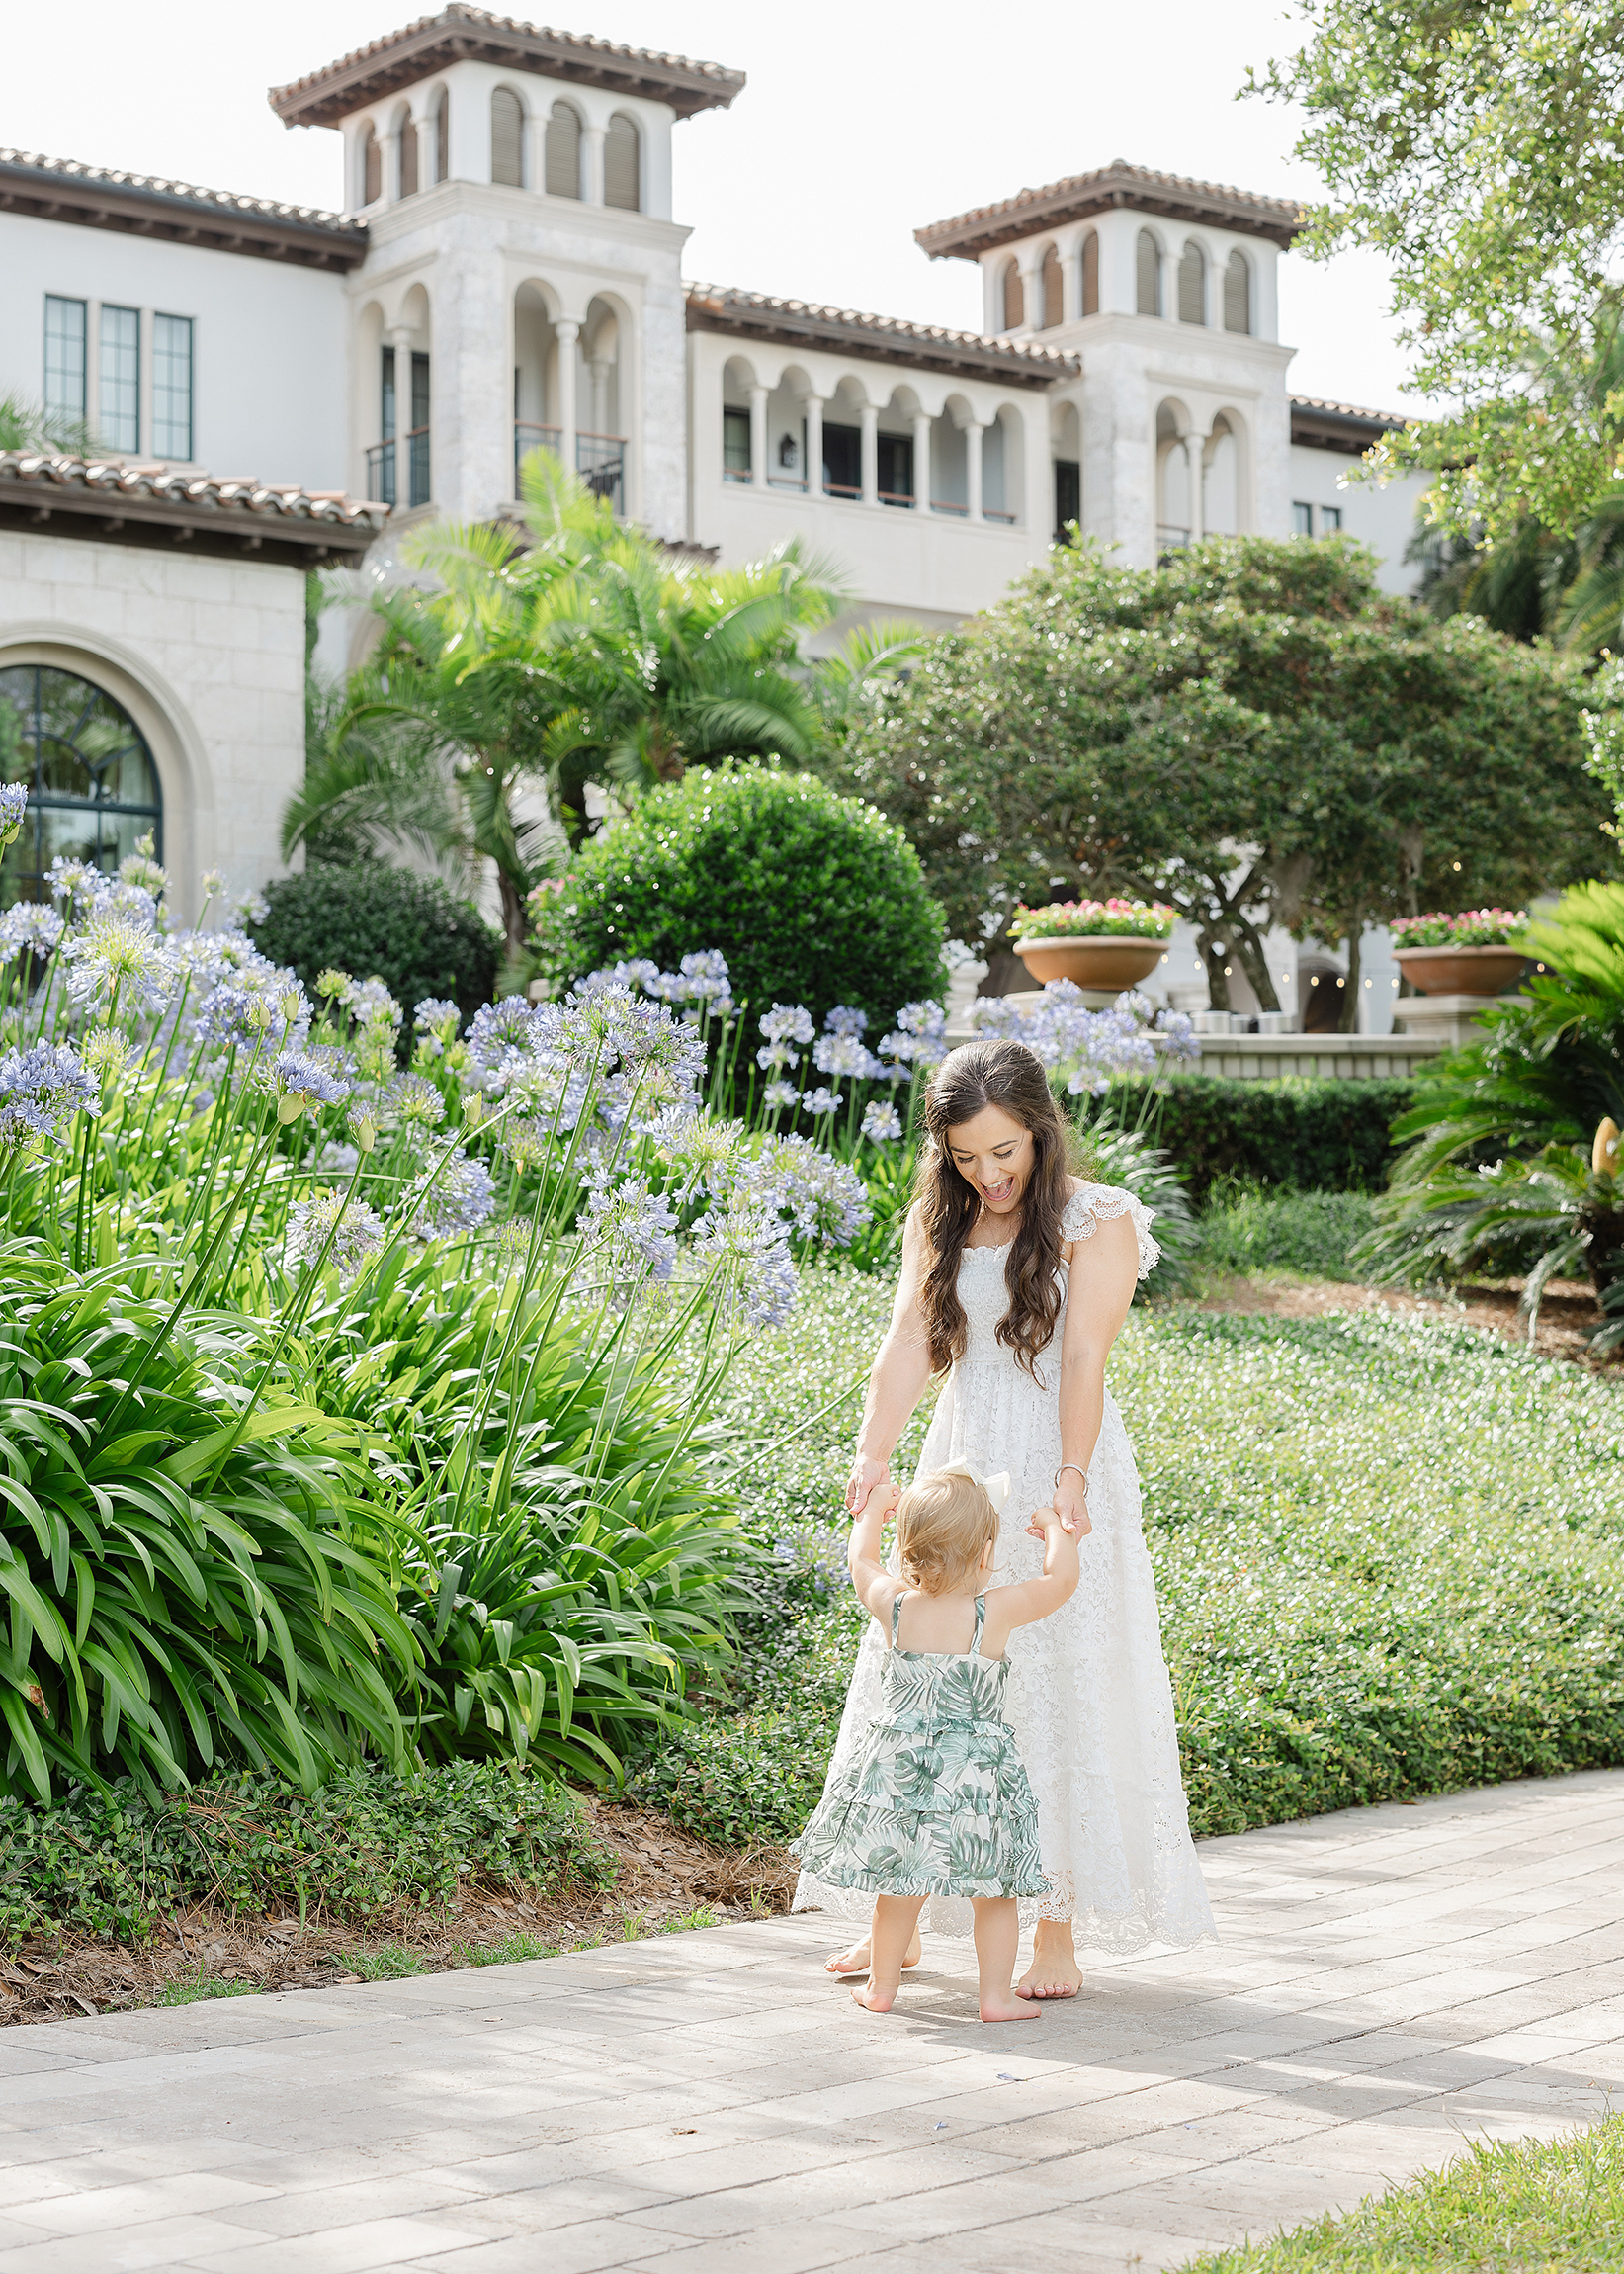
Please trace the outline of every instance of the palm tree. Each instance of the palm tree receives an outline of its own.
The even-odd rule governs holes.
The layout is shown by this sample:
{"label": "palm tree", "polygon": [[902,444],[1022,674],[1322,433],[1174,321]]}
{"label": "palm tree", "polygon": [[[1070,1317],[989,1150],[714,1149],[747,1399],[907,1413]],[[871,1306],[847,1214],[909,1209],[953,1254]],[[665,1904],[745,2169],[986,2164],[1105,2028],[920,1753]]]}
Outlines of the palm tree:
{"label": "palm tree", "polygon": [[19,393],[0,394],[0,451],[28,453],[62,453],[83,458],[97,454],[101,447],[85,420],[41,406]]}
{"label": "palm tree", "polygon": [[496,872],[509,950],[523,945],[526,892],[562,858],[561,829],[577,841],[586,829],[585,784],[604,780],[628,796],[711,757],[772,749],[804,759],[820,741],[818,706],[792,671],[801,635],[828,619],[835,601],[828,582],[789,545],[762,563],[724,572],[675,563],[646,535],[619,528],[609,507],[547,452],[536,451],[524,465],[526,528],[435,526],[403,547],[404,563],[432,579],[431,588],[374,586],[366,602],[380,629],[377,646],[317,734],[304,787],[284,815],[283,851],[372,848],[390,838],[417,843],[440,859],[489,860]]}

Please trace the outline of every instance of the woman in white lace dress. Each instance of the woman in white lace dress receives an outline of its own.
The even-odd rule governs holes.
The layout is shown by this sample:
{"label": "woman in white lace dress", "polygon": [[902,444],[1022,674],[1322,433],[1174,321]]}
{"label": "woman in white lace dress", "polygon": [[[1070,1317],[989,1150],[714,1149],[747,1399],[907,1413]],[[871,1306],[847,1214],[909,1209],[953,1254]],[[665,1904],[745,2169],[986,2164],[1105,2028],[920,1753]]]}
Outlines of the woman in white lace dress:
{"label": "woman in white lace dress", "polygon": [[[1035,1924],[1033,1964],[1019,1986],[1026,1995],[1070,1996],[1081,1986],[1075,1945],[1125,1953],[1151,1941],[1187,1947],[1214,1932],[1207,1895],[1190,1841],[1171,1700],[1133,1452],[1104,1379],[1105,1359],[1130,1308],[1135,1284],[1157,1258],[1147,1209],[1130,1193],[1068,1175],[1066,1130],[1039,1060],[1018,1041],[975,1042],[951,1053],[932,1081],[924,1109],[929,1148],[908,1221],[893,1321],[875,1361],[845,1502],[853,1514],[867,1502],[930,1377],[950,1367],[919,1461],[920,1476],[954,1458],[1012,1475],[996,1573],[999,1585],[1036,1576],[1044,1550],[1024,1530],[1033,1508],[1049,1503],[1082,1538],[1080,1587],[1062,1612],[1011,1636],[1010,1715],[1037,1799],[1049,1896],[1021,1903],[1023,1922]],[[871,1620],[853,1676],[833,1759],[841,1761],[879,1707],[881,1652]],[[865,1899],[802,1875],[794,1906],[866,1917]],[[969,1934],[969,1905],[933,1897],[925,1921],[938,1932]],[[837,1974],[867,1968],[866,1939],[828,1961]]]}

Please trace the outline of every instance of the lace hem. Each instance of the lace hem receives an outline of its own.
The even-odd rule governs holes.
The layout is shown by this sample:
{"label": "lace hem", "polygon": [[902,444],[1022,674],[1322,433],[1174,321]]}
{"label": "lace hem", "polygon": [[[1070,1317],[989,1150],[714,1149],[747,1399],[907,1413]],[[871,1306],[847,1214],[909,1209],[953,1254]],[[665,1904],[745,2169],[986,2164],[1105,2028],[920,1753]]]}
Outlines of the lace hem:
{"label": "lace hem", "polygon": [[1138,1197],[1125,1189],[1101,1184],[1086,1184],[1069,1199],[1063,1216],[1063,1231],[1069,1242],[1092,1237],[1100,1220],[1110,1220],[1127,1214],[1133,1223],[1138,1247],[1138,1277],[1146,1278],[1159,1260],[1161,1252],[1150,1229],[1155,1211],[1148,1209]]}

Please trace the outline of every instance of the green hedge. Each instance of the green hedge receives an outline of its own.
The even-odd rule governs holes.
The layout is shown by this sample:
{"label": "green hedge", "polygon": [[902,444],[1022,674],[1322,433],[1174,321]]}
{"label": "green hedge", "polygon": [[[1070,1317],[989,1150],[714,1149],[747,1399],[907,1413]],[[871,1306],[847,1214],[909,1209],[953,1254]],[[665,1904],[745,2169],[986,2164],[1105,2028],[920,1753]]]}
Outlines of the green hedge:
{"label": "green hedge", "polygon": [[124,1778],[102,1794],[82,1788],[48,1811],[28,1800],[0,1797],[0,1947],[11,1949],[29,1935],[51,1930],[129,1940],[143,1937],[175,1909],[208,1902],[239,1914],[305,1909],[358,1925],[392,1914],[399,1905],[446,1906],[470,1886],[522,1881],[543,1889],[576,1878],[607,1885],[613,1867],[574,1799],[554,1780],[506,1764],[459,1762],[428,1768],[408,1778],[380,1765],[347,1770],[311,1795],[275,1774],[246,1772],[154,1803]]}
{"label": "green hedge", "polygon": [[425,998],[452,999],[468,1017],[493,997],[501,941],[470,903],[456,897],[440,880],[373,861],[353,868],[315,863],[301,875],[280,880],[267,887],[268,915],[250,926],[257,947],[276,962],[293,968],[308,988],[323,969],[338,968],[359,979],[381,977],[403,1007],[408,1031],[415,1004]]}
{"label": "green hedge", "polygon": [[839,796],[812,778],[762,765],[698,770],[638,800],[626,817],[585,846],[556,890],[541,894],[534,940],[539,970],[558,988],[590,971],[623,960],[648,958],[672,970],[686,953],[718,948],[727,957],[734,999],[761,1012],[776,1002],[805,1004],[819,1020],[837,1003],[866,1010],[874,1039],[905,1002],[941,996],[943,920],[911,845],[872,806]]}
{"label": "green hedge", "polygon": [[[1228,1181],[1332,1191],[1378,1191],[1385,1187],[1393,1155],[1391,1123],[1413,1102],[1414,1086],[1407,1082],[1298,1079],[1265,1082],[1191,1075],[1175,1076],[1145,1123],[1155,1142],[1166,1150],[1199,1207],[1216,1181]],[[1131,1126],[1137,1120],[1142,1099],[1138,1085],[1120,1085],[1118,1109]]]}

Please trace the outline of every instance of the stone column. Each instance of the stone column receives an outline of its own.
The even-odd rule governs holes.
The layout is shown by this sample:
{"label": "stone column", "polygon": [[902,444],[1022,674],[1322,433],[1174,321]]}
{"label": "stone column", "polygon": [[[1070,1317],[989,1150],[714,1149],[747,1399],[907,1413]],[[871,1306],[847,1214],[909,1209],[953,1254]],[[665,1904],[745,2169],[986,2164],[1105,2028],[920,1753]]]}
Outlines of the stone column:
{"label": "stone column", "polygon": [[604,150],[606,135],[606,128],[583,125],[581,132],[581,187],[583,203],[602,206],[604,202]]}
{"label": "stone column", "polygon": [[1169,251],[1159,255],[1160,315],[1163,319],[1176,320],[1178,313],[1178,287],[1179,255]]}
{"label": "stone column", "polygon": [[969,419],[963,429],[965,438],[967,482],[967,515],[972,522],[983,519],[983,440],[984,424]]}
{"label": "stone column", "polygon": [[546,192],[546,141],[548,114],[545,108],[538,108],[525,114],[522,127],[523,144],[522,170],[524,186],[532,192]]}
{"label": "stone column", "polygon": [[557,355],[557,398],[556,423],[559,429],[558,453],[563,465],[571,474],[576,471],[578,426],[576,353],[581,324],[573,319],[561,318],[554,326]]}
{"label": "stone column", "polygon": [[436,175],[436,119],[432,115],[412,121],[411,128],[417,138],[417,179],[419,194],[435,185]]}
{"label": "stone column", "polygon": [[602,435],[607,429],[607,380],[610,367],[608,359],[601,356],[593,356],[588,363],[590,383],[590,414],[593,432]]}
{"label": "stone column", "polygon": [[1063,304],[1063,321],[1068,324],[1079,320],[1082,314],[1083,285],[1083,244],[1088,233],[1086,229],[1062,256]]}
{"label": "stone column", "polygon": [[823,398],[810,394],[801,399],[806,425],[805,453],[806,463],[805,470],[807,494],[821,497],[823,493],[822,468],[823,464],[822,431]]}
{"label": "stone column", "polygon": [[1040,264],[1021,268],[1019,273],[1022,293],[1022,333],[1035,335],[1043,329],[1044,315],[1042,268]]}
{"label": "stone column", "polygon": [[913,443],[913,479],[915,509],[921,512],[930,511],[931,452],[932,417],[927,413],[915,413],[912,421]]}
{"label": "stone column", "polygon": [[401,195],[399,165],[401,136],[396,129],[380,137],[381,159],[381,183],[384,202],[392,204],[399,201]]}
{"label": "stone column", "polygon": [[757,384],[750,387],[751,485],[763,489],[768,485],[767,455],[768,451],[767,408],[770,391],[765,386]]}
{"label": "stone column", "polygon": [[865,401],[860,410],[861,502],[867,505],[878,505],[878,408]]}
{"label": "stone column", "polygon": [[1207,438],[1192,427],[1184,439],[1189,496],[1188,504],[1190,539],[1192,545],[1200,543],[1204,536],[1204,452]]}

